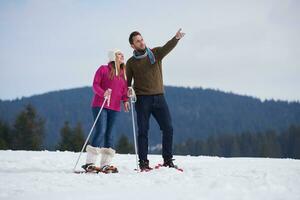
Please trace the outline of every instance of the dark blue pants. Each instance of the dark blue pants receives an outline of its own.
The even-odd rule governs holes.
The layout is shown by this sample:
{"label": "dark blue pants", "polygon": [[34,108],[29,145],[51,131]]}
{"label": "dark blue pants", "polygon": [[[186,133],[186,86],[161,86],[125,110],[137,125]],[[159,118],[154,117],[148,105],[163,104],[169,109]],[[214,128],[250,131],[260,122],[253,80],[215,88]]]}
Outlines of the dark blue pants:
{"label": "dark blue pants", "polygon": [[[93,147],[97,147],[114,148],[113,138],[115,125],[116,124],[115,122],[119,113],[119,112],[112,110],[104,108],[103,109],[101,113],[95,126],[95,130],[94,135],[93,135],[91,144]],[[100,107],[92,107],[93,116],[95,120],[100,110]]]}
{"label": "dark blue pants", "polygon": [[138,135],[138,152],[140,160],[147,160],[148,148],[148,135],[150,115],[154,115],[153,116],[159,125],[160,129],[162,132],[162,155],[164,159],[171,159],[172,157],[173,133],[173,129],[172,124],[171,117],[166,100],[165,101],[164,95],[138,95],[136,104],[135,102],[135,107],[137,115]]}

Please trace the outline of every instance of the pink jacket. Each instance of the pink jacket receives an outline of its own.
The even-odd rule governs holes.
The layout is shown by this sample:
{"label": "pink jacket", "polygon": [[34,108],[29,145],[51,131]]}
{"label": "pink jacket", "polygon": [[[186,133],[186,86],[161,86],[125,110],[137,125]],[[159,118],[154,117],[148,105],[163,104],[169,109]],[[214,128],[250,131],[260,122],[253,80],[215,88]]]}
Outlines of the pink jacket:
{"label": "pink jacket", "polygon": [[113,90],[112,91],[110,101],[110,105],[106,104],[105,102],[104,108],[111,109],[111,110],[120,111],[121,109],[121,101],[128,101],[127,92],[127,83],[123,76],[124,72],[122,69],[119,77],[115,76],[114,76],[113,80],[110,80],[109,77],[110,68],[112,67],[110,63],[106,65],[101,65],[96,72],[95,77],[94,75],[93,87],[94,95],[91,106],[94,107],[101,107],[103,103],[104,99],[104,95],[105,91],[109,88]]}

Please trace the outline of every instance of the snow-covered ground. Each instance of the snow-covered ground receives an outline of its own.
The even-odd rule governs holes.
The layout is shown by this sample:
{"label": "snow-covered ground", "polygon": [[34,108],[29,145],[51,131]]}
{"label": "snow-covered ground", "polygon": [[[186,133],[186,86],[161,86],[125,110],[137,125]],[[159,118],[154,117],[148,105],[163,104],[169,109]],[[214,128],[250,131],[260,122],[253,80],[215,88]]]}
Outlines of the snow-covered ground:
{"label": "snow-covered ground", "polygon": [[[187,200],[190,199],[249,199],[253,200],[262,199],[281,199],[285,200],[290,199],[300,199],[300,160],[284,159],[244,158],[230,158],[208,157],[175,156],[176,163],[184,168],[184,173],[171,169],[164,168],[145,173],[138,173],[133,170],[135,167],[135,155],[116,155],[114,164],[118,166],[120,173],[116,174],[76,174],[72,173],[72,169],[78,155],[78,153],[68,152],[53,152],[43,151],[39,152],[27,151],[0,151],[0,199],[20,199],[24,200],[35,199],[78,199],[82,200],[95,199],[101,199],[106,200],[115,199],[138,200],[179,199]],[[161,162],[161,157],[157,155],[149,155],[151,165]],[[85,156],[84,153],[79,165],[83,164]]]}

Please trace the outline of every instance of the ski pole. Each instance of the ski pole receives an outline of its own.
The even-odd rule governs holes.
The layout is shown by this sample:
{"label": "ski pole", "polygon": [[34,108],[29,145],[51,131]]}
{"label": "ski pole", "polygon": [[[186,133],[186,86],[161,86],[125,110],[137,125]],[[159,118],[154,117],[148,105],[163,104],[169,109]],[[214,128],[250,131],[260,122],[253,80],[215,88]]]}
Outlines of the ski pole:
{"label": "ski pole", "polygon": [[132,87],[128,87],[129,89],[130,91],[131,89],[131,94],[129,95],[131,104],[131,108],[132,122],[133,130],[134,142],[135,152],[136,162],[137,170],[139,169],[138,160],[138,151],[136,137],[135,123],[134,116],[134,109],[133,105],[136,101],[136,97],[134,89]]}
{"label": "ski pole", "polygon": [[87,144],[87,142],[88,142],[92,132],[101,113],[105,104],[109,97],[104,97],[104,102],[103,102],[101,107],[94,122],[92,127],[84,144],[79,155],[75,165],[73,169],[73,171],[75,171],[78,163],[80,159],[82,153]]}

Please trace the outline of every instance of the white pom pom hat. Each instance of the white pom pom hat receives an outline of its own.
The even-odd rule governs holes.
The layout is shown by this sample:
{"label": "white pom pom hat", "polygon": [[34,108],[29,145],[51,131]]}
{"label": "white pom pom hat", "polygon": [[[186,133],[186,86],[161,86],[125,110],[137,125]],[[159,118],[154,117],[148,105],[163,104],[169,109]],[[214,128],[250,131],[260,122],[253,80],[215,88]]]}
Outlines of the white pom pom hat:
{"label": "white pom pom hat", "polygon": [[[116,54],[120,52],[122,53],[121,50],[117,49],[113,49],[115,50],[111,50],[108,52],[108,56],[109,62],[110,62],[114,61],[116,64]],[[116,76],[118,76],[118,70],[116,67],[115,72],[116,70]]]}

